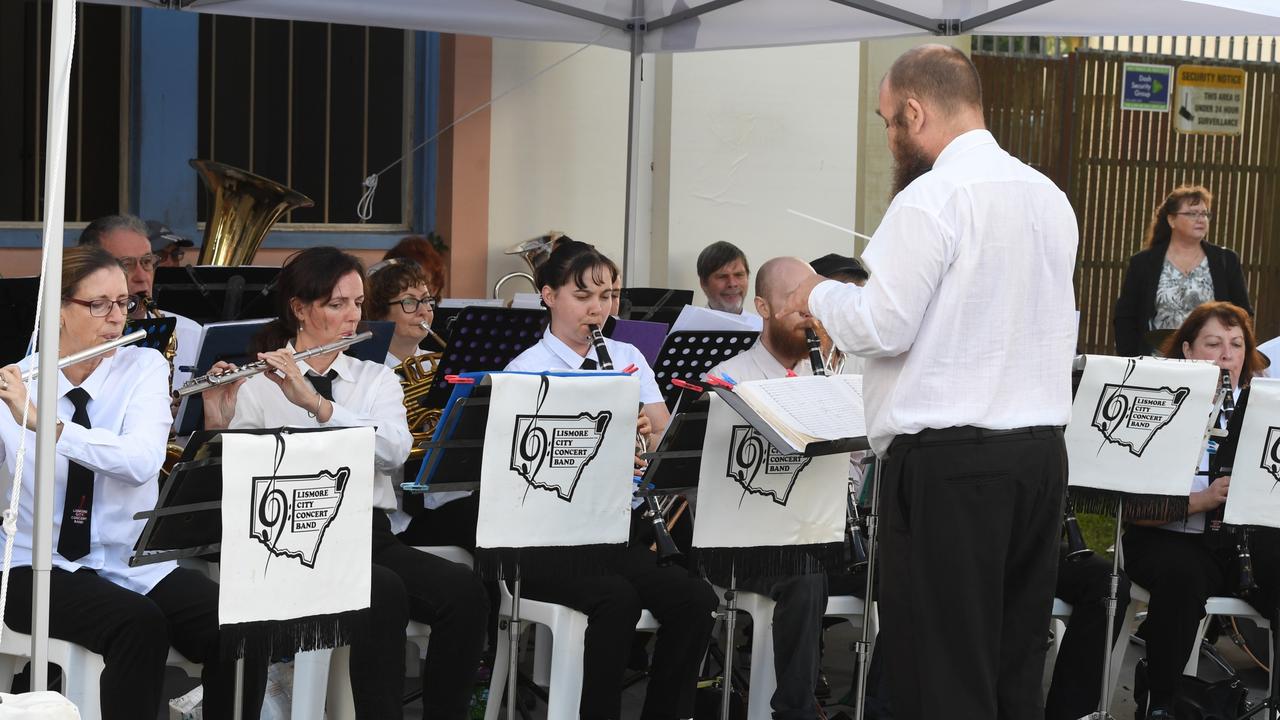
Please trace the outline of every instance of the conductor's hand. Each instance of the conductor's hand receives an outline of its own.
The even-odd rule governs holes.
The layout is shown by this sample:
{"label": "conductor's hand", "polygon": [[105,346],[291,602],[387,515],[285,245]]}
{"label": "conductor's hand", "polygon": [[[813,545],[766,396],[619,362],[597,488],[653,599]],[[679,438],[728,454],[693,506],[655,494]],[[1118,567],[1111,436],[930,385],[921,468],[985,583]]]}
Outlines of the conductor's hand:
{"label": "conductor's hand", "polygon": [[1224,504],[1227,500],[1231,475],[1216,478],[1204,491],[1193,493],[1188,511],[1189,513],[1202,512],[1214,509]]}
{"label": "conductor's hand", "polygon": [[780,307],[774,313],[776,318],[782,319],[794,313],[798,313],[805,316],[809,316],[809,298],[812,291],[817,285],[826,280],[822,275],[813,274],[805,278],[787,297]]}
{"label": "conductor's hand", "polygon": [[[218,430],[227,428],[235,413],[237,391],[247,378],[241,378],[224,384],[215,385],[201,393],[203,404],[204,425],[206,430]],[[233,371],[238,369],[236,365],[223,361],[218,361],[210,370],[211,376]]]}

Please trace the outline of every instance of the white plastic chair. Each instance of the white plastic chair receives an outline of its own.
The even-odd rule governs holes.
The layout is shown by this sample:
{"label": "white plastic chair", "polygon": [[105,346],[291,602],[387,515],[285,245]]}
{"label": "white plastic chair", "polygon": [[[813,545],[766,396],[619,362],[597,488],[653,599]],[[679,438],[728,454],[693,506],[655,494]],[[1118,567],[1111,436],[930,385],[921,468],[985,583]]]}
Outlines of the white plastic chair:
{"label": "white plastic chair", "polygon": [[[1205,607],[1205,615],[1200,622],[1197,633],[1197,641],[1183,669],[1183,675],[1196,676],[1198,672],[1200,649],[1199,638],[1203,637],[1213,616],[1241,617],[1251,619],[1261,628],[1269,631],[1271,626],[1270,620],[1261,614],[1247,602],[1236,597],[1214,596],[1207,599]],[[1134,602],[1150,603],[1150,594],[1146,589],[1131,583],[1131,603],[1129,615],[1135,614],[1132,608]],[[1268,631],[1269,653],[1274,657],[1275,649],[1272,645],[1271,636]],[[1130,627],[1136,628],[1136,622],[1134,626],[1126,626],[1126,631],[1131,632]],[[1127,637],[1127,633],[1121,637]]]}
{"label": "white plastic chair", "polygon": [[[548,700],[547,720],[576,720],[579,715],[587,616],[566,606],[522,597],[520,603],[520,619],[522,630],[532,623],[538,628],[547,627],[548,635],[538,635],[535,653],[547,653],[546,644],[550,643],[549,668],[547,674]],[[510,656],[510,643],[505,636],[499,636],[484,720],[497,720],[506,689],[508,669],[513,660]],[[501,601],[499,615],[500,621],[510,621],[513,599],[507,584],[499,582]],[[658,630],[659,624],[649,611],[643,609],[636,630],[650,632]]]}
{"label": "white plastic chair", "polygon": [[[747,720],[772,720],[772,711],[770,701],[777,687],[774,658],[772,623],[775,601],[761,594],[739,590],[736,594],[738,610],[750,616],[752,621],[752,640]],[[851,596],[830,596],[823,616],[839,618],[859,627],[866,617],[864,600]],[[878,631],[877,616],[874,605],[870,619],[872,644]],[[717,587],[717,594],[724,597],[724,589]],[[732,647],[733,639],[729,638],[727,647]]]}
{"label": "white plastic chair", "polygon": [[[79,709],[82,720],[97,720],[101,719],[100,700],[101,687],[100,678],[105,665],[101,655],[66,641],[50,638],[48,642],[48,661],[62,668],[62,682],[63,694]],[[0,639],[0,686],[11,689],[14,676],[30,657],[31,639],[29,635],[17,632],[6,626]],[[190,677],[199,678],[203,665],[188,660],[175,649],[170,648],[167,665],[180,668]]]}
{"label": "white plastic chair", "polygon": [[[350,647],[343,647],[297,653],[294,659],[294,681],[292,701],[292,715],[298,718],[315,718],[326,717],[330,720],[350,720],[355,718],[355,709],[350,680]],[[417,549],[472,568],[474,561],[472,555],[463,548],[455,546],[424,546]],[[411,620],[406,627],[406,640],[418,647],[419,660],[425,657],[431,627]]]}

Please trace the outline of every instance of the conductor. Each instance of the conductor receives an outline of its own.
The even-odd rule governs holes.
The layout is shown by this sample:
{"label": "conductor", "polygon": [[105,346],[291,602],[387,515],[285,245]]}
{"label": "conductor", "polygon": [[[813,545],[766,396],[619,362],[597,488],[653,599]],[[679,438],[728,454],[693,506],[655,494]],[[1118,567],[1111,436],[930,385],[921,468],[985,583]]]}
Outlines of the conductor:
{"label": "conductor", "polygon": [[865,287],[807,277],[779,313],[809,313],[822,322],[839,349],[867,357],[864,379],[866,417],[873,451],[886,460],[881,488],[883,569],[881,576],[883,632],[894,639],[884,647],[895,718],[1042,718],[1041,681],[1045,652],[1044,631],[1052,606],[1066,467],[1062,428],[1070,417],[1070,364],[1076,338],[1072,276],[1078,236],[1074,213],[1063,193],[1047,178],[1002,150],[985,128],[979,77],[969,58],[954,48],[929,44],[899,56],[880,85],[878,108],[895,162],[894,197],[863,258],[871,274]]}

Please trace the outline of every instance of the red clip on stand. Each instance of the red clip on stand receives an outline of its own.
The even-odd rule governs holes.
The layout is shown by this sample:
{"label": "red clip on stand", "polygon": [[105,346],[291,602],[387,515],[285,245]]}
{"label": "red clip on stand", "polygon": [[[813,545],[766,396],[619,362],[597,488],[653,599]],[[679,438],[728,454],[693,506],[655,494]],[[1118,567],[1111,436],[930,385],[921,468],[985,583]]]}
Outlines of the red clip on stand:
{"label": "red clip on stand", "polygon": [[704,388],[698,385],[679,379],[673,379],[670,383],[674,386],[682,389],[700,393],[705,392]]}
{"label": "red clip on stand", "polygon": [[475,378],[463,377],[456,375],[446,375],[445,380],[450,384],[475,384]]}

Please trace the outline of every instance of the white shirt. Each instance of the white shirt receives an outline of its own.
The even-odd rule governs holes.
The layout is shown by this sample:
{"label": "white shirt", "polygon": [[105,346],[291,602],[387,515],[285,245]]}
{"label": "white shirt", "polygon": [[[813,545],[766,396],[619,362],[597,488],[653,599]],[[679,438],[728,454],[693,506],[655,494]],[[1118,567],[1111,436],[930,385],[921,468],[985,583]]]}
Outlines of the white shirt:
{"label": "white shirt", "polygon": [[[135,512],[155,509],[158,493],[158,474],[164,461],[171,418],[169,412],[168,366],[162,355],[154,349],[122,346],[112,357],[104,358],[80,386],[91,396],[87,408],[91,429],[71,422],[75,405],[64,395],[74,387],[60,371],[56,414],[65,424],[55,447],[56,459],[53,510],[53,566],[72,572],[82,568],[92,569],[105,579],[137,593],[146,594],[177,565],[171,561],[131,567],[127,563],[146,521],[133,519]],[[60,556],[56,550],[63,514],[69,459],[95,471],[89,553],[73,563]],[[36,433],[27,431],[24,479],[12,565],[31,566],[35,476]],[[9,475],[13,474],[22,431],[6,407],[0,414],[0,441]],[[25,371],[39,362],[37,353],[17,363]]]}
{"label": "white shirt", "polygon": [[[1201,512],[1188,515],[1185,519],[1178,519],[1160,526],[1162,529],[1189,534],[1203,533],[1206,528],[1206,512]],[[1207,448],[1203,451],[1197,473],[1193,477],[1190,493],[1202,492],[1208,489],[1212,479],[1208,477],[1209,465],[1209,453]],[[1225,429],[1227,425],[1226,418],[1220,414],[1218,418],[1218,427]],[[1236,387],[1233,391],[1233,399],[1235,403],[1239,401],[1240,390]],[[1218,442],[1214,438],[1211,442]]]}
{"label": "white shirt", "polygon": [[[408,429],[402,389],[398,378],[392,370],[384,365],[339,354],[331,366],[338,374],[333,380],[333,412],[328,422],[322,423],[288,400],[278,386],[261,374],[250,377],[238,391],[234,416],[230,424],[230,429],[293,427],[305,428],[374,427],[376,432],[373,505],[391,514],[399,509],[391,475],[403,466],[412,447],[412,437]],[[300,365],[305,373],[316,374],[304,361]],[[293,353],[293,345],[285,347]]]}
{"label": "white shirt", "polygon": [[872,274],[865,287],[831,281],[820,283],[810,296],[810,311],[822,321],[839,349],[868,358],[864,373],[867,423],[873,451],[883,456],[894,436],[928,429],[970,425],[993,429],[1066,424],[1071,416],[1070,366],[1076,342],[1073,274],[1078,235],[1075,215],[1064,194],[1050,180],[1001,150],[987,130],[974,130],[957,137],[941,152],[932,169],[895,197],[862,258]]}
{"label": "white shirt", "polygon": [[[572,370],[580,369],[584,356],[579,355],[558,338],[554,336],[548,327],[538,343],[527,349],[505,366],[507,371],[534,372]],[[605,338],[605,345],[615,370],[621,371],[632,365],[636,367],[634,375],[640,381],[640,400],[642,404],[660,403],[664,401],[652,370],[641,352],[634,345]],[[586,358],[598,361],[595,347],[590,345]]]}
{"label": "white shirt", "polygon": [[175,331],[177,338],[177,345],[173,365],[173,391],[179,388],[193,376],[190,371],[179,370],[183,367],[193,367],[197,364],[203,332],[202,325],[184,316],[162,310],[165,317],[172,317],[176,319]]}

